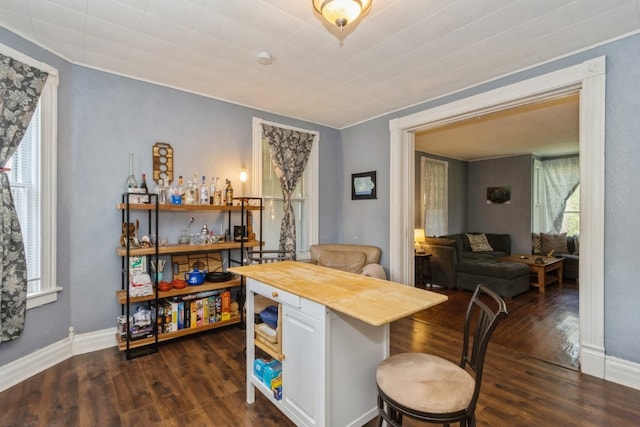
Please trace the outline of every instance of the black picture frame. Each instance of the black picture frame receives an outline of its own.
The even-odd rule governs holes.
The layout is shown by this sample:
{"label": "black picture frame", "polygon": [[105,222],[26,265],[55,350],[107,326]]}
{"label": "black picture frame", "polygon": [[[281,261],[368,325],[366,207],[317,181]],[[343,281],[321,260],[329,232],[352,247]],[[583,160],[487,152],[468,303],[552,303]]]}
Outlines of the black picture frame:
{"label": "black picture frame", "polygon": [[351,200],[373,199],[377,199],[376,171],[375,171],[352,174],[351,190]]}

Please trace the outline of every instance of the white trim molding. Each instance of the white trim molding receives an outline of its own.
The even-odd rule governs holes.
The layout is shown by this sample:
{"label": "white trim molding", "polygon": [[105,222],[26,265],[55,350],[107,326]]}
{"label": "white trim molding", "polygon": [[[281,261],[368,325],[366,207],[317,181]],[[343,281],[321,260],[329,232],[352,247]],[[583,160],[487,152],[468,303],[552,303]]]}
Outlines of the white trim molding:
{"label": "white trim molding", "polygon": [[411,283],[413,261],[414,193],[415,186],[414,171],[414,132],[537,101],[573,93],[580,93],[580,138],[581,248],[579,272],[580,282],[580,352],[581,371],[600,378],[605,378],[604,318],[604,221],[605,93],[605,72],[606,58],[602,56],[576,65],[393,120],[389,121],[390,135],[390,183],[391,187],[390,214],[390,275],[392,280],[402,283]]}
{"label": "white trim molding", "polygon": [[68,359],[73,356],[116,346],[115,338],[116,332],[116,328],[112,328],[80,335],[76,335],[73,327],[70,327],[68,336],[64,339],[58,342],[36,351],[22,358],[0,367],[0,392],[5,390],[55,365]]}

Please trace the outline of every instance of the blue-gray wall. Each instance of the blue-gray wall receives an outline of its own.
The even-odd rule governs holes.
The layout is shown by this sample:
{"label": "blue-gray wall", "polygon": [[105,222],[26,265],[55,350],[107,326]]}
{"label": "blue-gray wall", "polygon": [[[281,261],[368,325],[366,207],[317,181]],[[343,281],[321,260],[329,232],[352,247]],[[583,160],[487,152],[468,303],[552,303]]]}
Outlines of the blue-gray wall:
{"label": "blue-gray wall", "polygon": [[[511,253],[531,253],[531,203],[532,197],[531,178],[531,154],[473,162],[469,162],[468,223],[468,231],[473,232],[502,233],[511,235]],[[511,186],[511,199],[509,204],[487,204],[487,187],[496,187],[499,186]]]}
{"label": "blue-gray wall", "polygon": [[[640,272],[636,255],[640,232],[637,222],[640,200],[636,187],[640,179],[640,144],[636,143],[640,130],[640,36],[636,35],[433,101],[390,114],[338,131],[240,107],[71,65],[0,28],[0,42],[60,69],[58,192],[58,282],[65,288],[56,303],[28,312],[25,334],[20,339],[0,345],[0,366],[63,338],[71,324],[80,333],[112,327],[118,310],[113,292],[119,287],[118,261],[114,255],[120,219],[114,205],[126,172],[127,152],[136,153],[136,171],[150,170],[150,146],[157,141],[170,142],[176,150],[176,170],[189,175],[204,150],[220,151],[230,157],[197,172],[237,176],[237,165],[250,158],[250,129],[253,116],[320,131],[320,241],[362,242],[380,246],[383,251],[382,263],[388,267],[389,237],[389,192],[407,190],[389,187],[389,120],[579,63],[598,56],[607,55],[605,217],[605,342],[606,354],[640,364],[640,344],[636,338],[640,333],[640,288],[636,282]],[[350,174],[377,170],[378,200],[350,201]]]}
{"label": "blue-gray wall", "polygon": [[[134,153],[134,170],[138,178],[144,172],[150,177],[152,170],[152,145],[159,141],[170,143],[174,150],[174,172],[189,177],[196,171],[208,178],[213,175],[237,181],[241,164],[251,165],[252,149],[252,118],[256,117],[301,128],[320,131],[319,234],[323,242],[339,241],[340,197],[343,185],[340,134],[337,130],[106,73],[71,64],[0,28],[0,42],[57,68],[60,76],[58,131],[58,196],[57,283],[64,288],[56,303],[28,311],[25,330],[21,338],[0,345],[0,366],[65,338],[71,325],[78,334],[112,328],[120,311],[114,292],[120,288],[120,259],[115,252],[120,235],[121,212],[116,209],[128,170],[128,153]],[[162,230],[174,242],[179,229],[188,223],[186,215],[168,214]],[[217,224],[224,220],[218,215],[195,214],[198,230],[202,223]],[[241,188],[236,181],[236,192]]]}
{"label": "blue-gray wall", "polygon": [[[604,45],[448,96],[400,111],[388,114],[364,123],[342,130],[342,144],[351,153],[369,153],[367,157],[344,156],[344,171],[359,169],[361,163],[367,162],[367,167],[378,170],[378,182],[389,182],[389,120],[404,116],[510,84],[578,64],[586,60],[606,55],[607,59],[606,89],[605,156],[605,284],[605,350],[607,355],[640,364],[640,342],[636,339],[640,334],[640,287],[637,283],[640,272],[636,247],[640,237],[637,214],[640,210],[640,195],[636,188],[640,179],[640,145],[637,137],[640,131],[640,35],[635,35]],[[354,203],[343,203],[341,236],[348,236],[350,230],[374,227],[379,228],[382,220],[388,220],[389,196],[379,191],[377,200],[370,203],[368,207],[370,214],[363,219],[361,207]],[[390,245],[384,245],[384,238],[379,238],[383,253],[388,253]],[[376,233],[389,233],[389,227],[376,229]],[[407,191],[401,188],[393,188],[388,191]]]}

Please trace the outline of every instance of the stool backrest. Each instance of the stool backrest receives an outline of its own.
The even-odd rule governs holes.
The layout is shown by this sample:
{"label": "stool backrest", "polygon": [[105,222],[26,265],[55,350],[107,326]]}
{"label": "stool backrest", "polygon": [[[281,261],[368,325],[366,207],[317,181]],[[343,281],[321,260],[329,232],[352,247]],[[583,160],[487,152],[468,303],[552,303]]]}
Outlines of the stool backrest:
{"label": "stool backrest", "polygon": [[506,303],[498,294],[482,285],[478,285],[472,297],[466,312],[462,353],[460,367],[464,369],[470,368],[474,373],[475,379],[475,388],[469,411],[473,413],[480,389],[486,353],[490,338],[499,322],[508,315]]}

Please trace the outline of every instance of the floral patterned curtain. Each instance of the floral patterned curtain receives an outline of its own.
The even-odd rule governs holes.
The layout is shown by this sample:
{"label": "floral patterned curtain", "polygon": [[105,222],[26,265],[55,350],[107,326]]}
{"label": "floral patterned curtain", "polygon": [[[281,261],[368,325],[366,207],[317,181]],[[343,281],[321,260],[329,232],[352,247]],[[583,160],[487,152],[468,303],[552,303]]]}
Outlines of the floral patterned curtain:
{"label": "floral patterned curtain", "polygon": [[8,341],[19,337],[24,328],[27,291],[27,273],[24,246],[20,226],[15,208],[5,165],[7,161],[17,149],[29,124],[48,75],[47,73],[0,54],[0,275],[2,280],[0,290],[0,342]]}
{"label": "floral patterned curtain", "polygon": [[311,151],[314,135],[303,132],[262,124],[263,132],[263,138],[267,139],[275,171],[279,179],[284,199],[284,214],[281,225],[279,247],[280,251],[292,251],[295,257],[296,249],[295,215],[291,202],[291,196],[297,184],[305,169]]}

